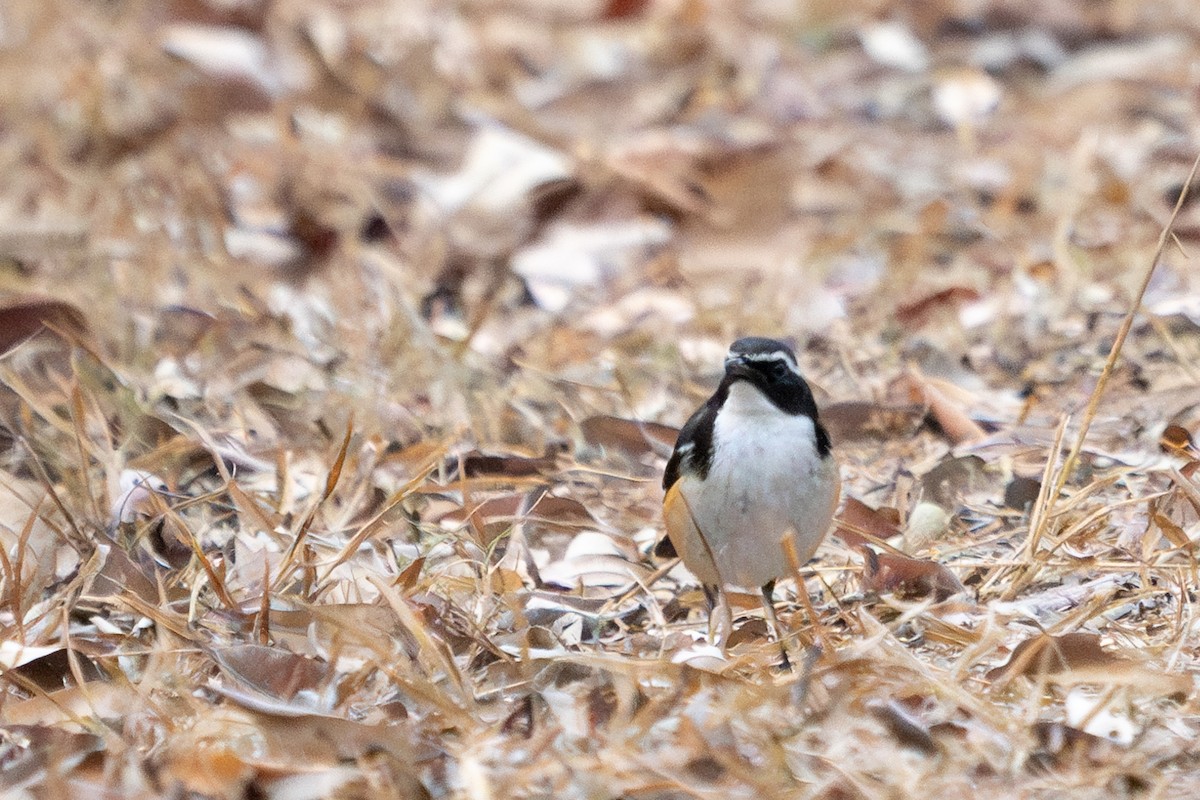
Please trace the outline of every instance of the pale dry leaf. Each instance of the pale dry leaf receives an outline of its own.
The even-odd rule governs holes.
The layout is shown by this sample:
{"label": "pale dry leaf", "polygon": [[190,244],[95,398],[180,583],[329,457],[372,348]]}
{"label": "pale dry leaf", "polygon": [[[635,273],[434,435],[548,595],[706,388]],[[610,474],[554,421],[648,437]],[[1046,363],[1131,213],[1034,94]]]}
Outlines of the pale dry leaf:
{"label": "pale dry leaf", "polygon": [[191,64],[212,76],[228,79],[233,78],[244,80],[271,94],[279,94],[290,77],[293,81],[296,76],[287,76],[280,71],[262,39],[250,31],[231,27],[176,24],[168,27],[162,32],[162,46],[166,52]]}
{"label": "pale dry leaf", "polygon": [[1119,697],[1111,697],[1106,704],[1096,692],[1083,687],[1075,687],[1068,693],[1064,703],[1067,724],[1080,729],[1089,734],[1101,737],[1123,746],[1129,746],[1141,731],[1130,715],[1129,710],[1119,708]]}
{"label": "pale dry leaf", "polygon": [[930,60],[928,52],[922,43],[903,22],[895,20],[869,24],[862,28],[858,34],[864,50],[870,57],[881,65],[911,72],[921,72],[929,66]]}
{"label": "pale dry leaf", "polygon": [[932,92],[934,108],[944,123],[956,129],[980,124],[988,119],[999,107],[1003,94],[1003,86],[985,71],[966,68],[943,70],[935,77]]}

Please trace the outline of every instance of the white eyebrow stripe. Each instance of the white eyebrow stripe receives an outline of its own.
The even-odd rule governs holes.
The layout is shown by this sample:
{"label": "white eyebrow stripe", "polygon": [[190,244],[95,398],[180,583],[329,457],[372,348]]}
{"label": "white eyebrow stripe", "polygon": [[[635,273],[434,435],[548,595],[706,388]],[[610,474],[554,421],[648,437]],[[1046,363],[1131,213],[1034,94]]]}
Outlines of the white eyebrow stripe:
{"label": "white eyebrow stripe", "polygon": [[738,358],[753,362],[760,362],[781,360],[786,362],[794,371],[798,371],[796,362],[789,352],[780,350],[766,353],[735,354],[731,353],[726,359],[727,362]]}
{"label": "white eyebrow stripe", "polygon": [[758,353],[736,354],[730,357],[740,357],[749,361],[763,361],[784,360],[790,363],[795,363],[790,353],[782,350]]}

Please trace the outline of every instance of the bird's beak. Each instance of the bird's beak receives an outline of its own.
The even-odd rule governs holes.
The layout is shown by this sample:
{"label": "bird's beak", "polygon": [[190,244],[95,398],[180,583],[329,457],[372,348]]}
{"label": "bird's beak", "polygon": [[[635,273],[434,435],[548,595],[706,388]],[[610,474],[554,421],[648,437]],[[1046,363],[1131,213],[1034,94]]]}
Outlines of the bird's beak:
{"label": "bird's beak", "polygon": [[741,356],[727,359],[725,366],[725,370],[727,375],[753,380],[757,373],[749,364],[748,360]]}

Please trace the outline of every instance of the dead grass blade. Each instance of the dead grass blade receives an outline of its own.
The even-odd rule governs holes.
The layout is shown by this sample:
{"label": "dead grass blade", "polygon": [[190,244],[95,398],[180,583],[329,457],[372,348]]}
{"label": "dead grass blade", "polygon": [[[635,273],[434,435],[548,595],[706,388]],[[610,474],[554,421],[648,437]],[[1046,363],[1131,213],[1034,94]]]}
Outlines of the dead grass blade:
{"label": "dead grass blade", "polygon": [[465,677],[459,669],[452,654],[444,641],[434,635],[396,590],[385,581],[371,574],[367,579],[378,589],[401,623],[417,642],[418,648],[418,660],[427,661],[426,669],[431,679],[436,679],[436,671],[429,668],[435,663],[455,687],[464,709],[471,709],[476,705],[474,696]]}
{"label": "dead grass blade", "polygon": [[423,464],[414,470],[414,476],[394,493],[370,519],[363,523],[325,570],[313,590],[316,595],[320,593],[322,585],[326,583],[337,568],[351,558],[354,554],[376,531],[381,521],[424,483],[429,476],[439,465],[452,444],[452,439],[445,439],[438,446],[425,455]]}
{"label": "dead grass blade", "polygon": [[19,396],[37,415],[61,433],[69,436],[73,434],[73,427],[70,421],[63,418],[55,409],[53,402],[54,398],[32,388],[21,375],[4,363],[0,362],[0,383],[6,386]]}
{"label": "dead grass blade", "polygon": [[[979,596],[982,597],[995,585],[1011,574],[1014,569],[1021,569],[1024,573],[1034,569],[1034,559],[1053,507],[1052,492],[1054,469],[1061,454],[1062,443],[1069,420],[1069,415],[1062,415],[1056,428],[1053,443],[1047,454],[1037,496],[1031,507],[1029,527],[1022,560],[1019,567],[1002,567],[993,571],[979,589]],[[1028,581],[1012,580],[1000,595],[1002,600],[1012,600],[1016,595],[1018,582],[1022,586],[1027,585]]]}
{"label": "dead grass blade", "polygon": [[1174,225],[1184,205],[1200,165],[1200,155],[1197,155],[1180,192],[1171,215],[1160,234],[1157,245],[1143,275],[1142,280],[1117,333],[1099,377],[1087,403],[1081,423],[1074,442],[1054,482],[1054,489],[1050,500],[1051,508],[1072,474],[1086,440],[1087,434],[1096,415],[1099,404],[1143,300],[1153,275],[1172,233]]}
{"label": "dead grass blade", "polygon": [[257,500],[240,487],[236,479],[223,486],[232,499],[239,513],[249,516],[261,531],[277,540],[281,538],[276,526],[277,522],[270,517],[262,508]]}
{"label": "dead grass blade", "polygon": [[353,433],[353,419],[347,423],[346,432],[333,465],[327,474],[323,493],[306,515],[284,555],[276,576],[274,590],[278,591],[285,581],[290,579],[296,555],[305,539],[316,515],[326,500],[331,496],[337,485],[344,465],[348,449]]}
{"label": "dead grass blade", "polygon": [[221,603],[229,610],[238,610],[238,605],[229,592],[223,577],[217,570],[204,552],[196,536],[188,529],[184,528],[187,541],[193,550],[193,554],[207,576],[210,584]]}
{"label": "dead grass blade", "polygon": [[71,534],[63,537],[81,556],[90,550],[90,543],[73,515],[64,504],[47,473],[44,465],[37,454],[24,439],[20,440],[29,455],[29,461],[35,473],[43,488],[67,523]]}
{"label": "dead grass blade", "polygon": [[71,386],[70,394],[72,413],[73,430],[78,460],[77,468],[88,499],[91,505],[91,511],[94,519],[104,519],[101,510],[101,500],[93,487],[89,465],[91,455],[86,445],[87,437],[84,429],[85,421],[85,410],[82,392],[77,380]]}
{"label": "dead grass blade", "polygon": [[135,613],[145,617],[184,640],[199,645],[205,642],[200,630],[190,624],[188,618],[158,604],[147,601],[134,592],[128,591],[114,597],[116,601],[122,603]]}
{"label": "dead grass blade", "polygon": [[30,536],[39,517],[43,498],[39,498],[37,506],[32,509],[23,526],[16,545],[16,557],[11,563],[6,552],[0,547],[0,555],[7,578],[5,582],[7,602],[12,611],[15,626],[22,642],[25,636],[24,603],[24,590],[23,577],[26,556]]}
{"label": "dead grass blade", "polygon": [[271,643],[270,628],[270,564],[269,559],[263,558],[263,573],[262,590],[258,616],[255,622],[255,631],[259,644],[266,646]]}

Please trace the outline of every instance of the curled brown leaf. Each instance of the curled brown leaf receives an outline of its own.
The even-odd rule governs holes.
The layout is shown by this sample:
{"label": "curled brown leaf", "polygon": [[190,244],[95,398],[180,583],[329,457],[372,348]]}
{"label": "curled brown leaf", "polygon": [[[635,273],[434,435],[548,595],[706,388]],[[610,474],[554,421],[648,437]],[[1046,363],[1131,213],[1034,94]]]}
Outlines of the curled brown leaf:
{"label": "curled brown leaf", "polygon": [[928,410],[929,415],[951,442],[955,444],[977,441],[985,437],[986,433],[952,398],[948,391],[950,387],[942,382],[927,378],[914,369],[909,369],[893,383],[893,388],[909,401],[923,404]]}
{"label": "curled brown leaf", "polygon": [[1018,677],[1055,679],[1061,681],[1129,685],[1166,695],[1190,691],[1191,679],[1185,675],[1174,675],[1149,668],[1133,658],[1104,648],[1099,634],[1084,632],[1073,632],[1059,635],[1039,633],[1019,643],[1006,663],[989,671],[987,677],[995,687],[1002,688]]}
{"label": "curled brown leaf", "polygon": [[34,297],[11,300],[0,304],[0,353],[6,352],[18,344],[46,330],[52,330],[69,335],[82,336],[87,332],[88,327],[85,315],[79,308],[68,302],[47,298]]}
{"label": "curled brown leaf", "polygon": [[913,558],[894,552],[879,553],[863,545],[860,549],[864,556],[865,564],[860,580],[864,591],[880,594],[891,593],[904,598],[921,598],[930,597],[939,602],[966,590],[958,578],[943,565],[931,560]]}

